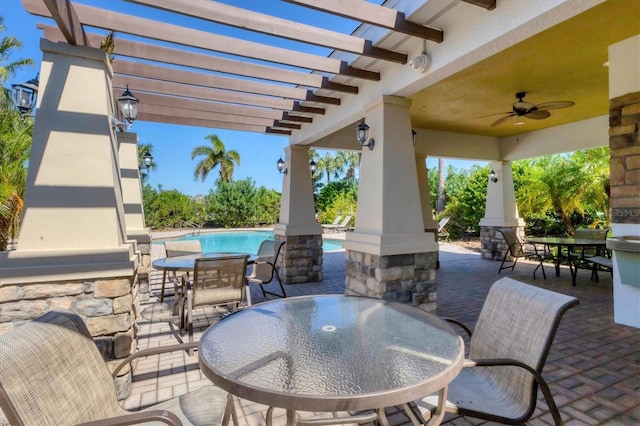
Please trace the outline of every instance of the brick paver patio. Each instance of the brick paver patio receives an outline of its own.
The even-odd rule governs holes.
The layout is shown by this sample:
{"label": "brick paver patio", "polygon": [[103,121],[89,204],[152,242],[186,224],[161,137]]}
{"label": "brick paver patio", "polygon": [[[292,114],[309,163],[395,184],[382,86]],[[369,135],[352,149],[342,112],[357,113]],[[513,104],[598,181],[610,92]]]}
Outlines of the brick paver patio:
{"label": "brick paver patio", "polygon": [[[519,262],[514,271],[504,271],[499,276],[497,272],[500,263],[481,259],[478,254],[447,243],[441,249],[438,277],[438,315],[459,319],[472,326],[478,316],[489,287],[503,275],[555,291],[576,296],[581,305],[568,311],[561,324],[543,373],[549,384],[567,425],[640,425],[640,330],[616,324],[613,320],[612,281],[610,274],[600,273],[600,282],[592,282],[588,271],[580,270],[576,287],[572,287],[568,268],[562,268],[560,277],[555,277],[551,264],[547,269],[547,279],[532,279],[535,263]],[[209,383],[197,366],[197,353],[191,357],[181,352],[142,360],[134,366],[132,393],[123,403],[126,409],[138,409],[192,390]],[[141,306],[143,320],[139,324],[139,348],[175,343],[181,340],[177,323],[167,302],[172,303],[171,297],[162,306],[158,301],[162,273],[152,270],[150,274],[153,295],[150,301]],[[285,286],[289,295],[331,293],[344,293],[344,252],[333,252],[324,255],[324,282]],[[267,407],[243,400],[236,403],[241,425],[265,425],[264,415]],[[196,338],[210,324],[218,320],[219,312],[207,308],[198,315],[200,322],[196,324]],[[543,400],[539,398],[538,406],[529,424],[535,425],[553,424]],[[448,415],[445,419],[450,425],[495,424],[470,418],[461,418]],[[393,425],[410,424],[406,416],[392,407],[388,415]],[[284,409],[275,409],[275,425],[284,425]],[[264,300],[258,288],[252,288],[252,300],[254,304]],[[163,257],[162,245],[154,244],[152,258]]]}

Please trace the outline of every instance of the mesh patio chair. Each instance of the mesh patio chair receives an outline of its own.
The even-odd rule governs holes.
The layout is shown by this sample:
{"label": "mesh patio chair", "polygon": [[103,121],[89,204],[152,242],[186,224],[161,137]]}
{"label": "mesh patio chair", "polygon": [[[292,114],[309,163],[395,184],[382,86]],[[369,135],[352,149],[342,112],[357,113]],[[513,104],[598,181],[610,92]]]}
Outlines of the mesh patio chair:
{"label": "mesh patio chair", "polygon": [[[508,250],[506,251],[498,272],[499,273],[504,269],[514,269],[519,258],[523,258],[537,261],[538,264],[534,270],[533,277],[535,280],[537,270],[540,268],[543,274],[543,278],[546,279],[546,276],[543,264],[544,260],[553,260],[553,256],[546,248],[540,249],[533,244],[520,242],[517,237],[513,229],[503,228],[505,229],[497,229],[503,236],[508,246]],[[511,265],[504,266],[510,255],[513,259]]]}
{"label": "mesh patio chair", "polygon": [[[539,288],[505,277],[493,284],[486,299],[473,332],[455,320],[448,320],[462,326],[470,335],[470,350],[461,373],[450,383],[445,408],[446,412],[509,424],[523,424],[533,415],[536,405],[538,387],[542,393],[557,426],[563,422],[548,385],[541,374],[561,319],[567,310],[580,304],[576,298]],[[416,409],[429,416],[438,402],[436,394],[416,402]]]}
{"label": "mesh patio chair", "polygon": [[[568,260],[572,262],[576,275],[579,268],[592,270],[591,279],[597,281],[597,272],[600,267],[612,273],[612,268],[607,265],[612,265],[610,253],[606,250],[602,251],[600,248],[592,246],[582,246],[581,250],[577,252],[571,251],[568,252]],[[608,229],[577,228],[574,233],[575,239],[584,239],[605,241],[608,233]]]}
{"label": "mesh patio chair", "polygon": [[339,224],[333,225],[334,224],[328,225],[323,225],[323,229],[327,230],[328,231],[335,231],[337,232],[346,230],[350,229],[350,228],[349,224],[352,218],[352,216],[348,215],[344,217],[344,219]]}
{"label": "mesh patio chair", "polygon": [[108,368],[82,319],[74,313],[59,310],[49,312],[38,318],[23,324],[0,336],[0,406],[11,425],[82,425],[136,424],[152,421],[173,425],[228,424],[230,414],[234,424],[238,424],[231,396],[219,387],[209,385],[137,412],[129,412],[120,406],[117,399],[114,378],[120,370],[134,359],[144,356],[195,348],[198,344],[181,344],[142,350],[124,360],[112,374]]}
{"label": "mesh patio chair", "polygon": [[[197,253],[201,253],[202,249],[200,240],[185,240],[183,241],[166,241],[164,242],[166,257],[172,257]],[[163,271],[163,275],[160,299],[161,304],[163,302],[167,271]],[[177,290],[177,283],[174,285],[175,297],[178,297]]]}
{"label": "mesh patio chair", "polygon": [[321,224],[321,225],[323,228],[328,227],[335,226],[339,224],[342,219],[343,216],[341,215],[336,216],[336,217],[332,223],[328,224]]}
{"label": "mesh patio chair", "polygon": [[234,313],[244,301],[246,293],[246,275],[248,255],[235,255],[216,258],[204,258],[196,259],[194,269],[193,279],[189,280],[183,275],[183,288],[182,293],[187,295],[182,298],[181,319],[181,329],[188,329],[189,342],[193,342],[193,310],[197,307],[227,305]]}
{"label": "mesh patio chair", "polygon": [[[282,248],[285,244],[285,241],[269,240],[263,240],[257,253],[258,257],[254,263],[251,274],[247,276],[248,284],[259,284],[264,298],[267,294],[283,298],[287,297],[277,267],[277,260]],[[264,286],[272,282],[275,276],[281,288],[281,294],[271,292],[264,289]]]}

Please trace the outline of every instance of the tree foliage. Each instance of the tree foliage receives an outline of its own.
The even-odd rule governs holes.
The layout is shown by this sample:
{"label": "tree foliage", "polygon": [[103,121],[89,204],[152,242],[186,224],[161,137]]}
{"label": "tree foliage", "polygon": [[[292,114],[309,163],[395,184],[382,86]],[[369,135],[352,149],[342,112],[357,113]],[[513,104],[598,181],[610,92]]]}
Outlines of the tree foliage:
{"label": "tree foliage", "polygon": [[209,141],[211,145],[201,145],[194,148],[192,152],[192,159],[199,157],[203,157],[196,165],[194,172],[194,181],[200,179],[204,182],[209,173],[218,166],[220,179],[224,181],[231,181],[232,179],[235,165],[240,165],[240,156],[238,152],[234,150],[226,150],[225,146],[221,139],[215,134],[210,134],[204,138]]}

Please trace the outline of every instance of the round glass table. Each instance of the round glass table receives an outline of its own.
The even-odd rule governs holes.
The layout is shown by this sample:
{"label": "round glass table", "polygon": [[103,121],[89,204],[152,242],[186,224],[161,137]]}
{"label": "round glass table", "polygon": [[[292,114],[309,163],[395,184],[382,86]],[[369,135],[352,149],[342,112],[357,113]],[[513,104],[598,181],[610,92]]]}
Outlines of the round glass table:
{"label": "round glass table", "polygon": [[464,356],[464,343],[444,320],[409,305],[363,297],[334,295],[319,295],[281,299],[258,304],[233,314],[207,329],[200,339],[199,360],[202,371],[212,382],[236,396],[269,406],[287,409],[288,424],[295,423],[295,410],[330,412],[373,409],[384,415],[382,408],[406,403],[439,391],[445,398],[447,384],[457,376],[462,367]]}
{"label": "round glass table", "polygon": [[[152,262],[152,268],[159,270],[163,270],[176,272],[177,271],[192,271],[194,268],[195,260],[201,258],[217,258],[229,256],[245,255],[248,253],[230,252],[205,252],[203,253],[197,253],[171,257],[161,258]],[[257,259],[257,255],[249,255],[248,263],[251,264]]]}

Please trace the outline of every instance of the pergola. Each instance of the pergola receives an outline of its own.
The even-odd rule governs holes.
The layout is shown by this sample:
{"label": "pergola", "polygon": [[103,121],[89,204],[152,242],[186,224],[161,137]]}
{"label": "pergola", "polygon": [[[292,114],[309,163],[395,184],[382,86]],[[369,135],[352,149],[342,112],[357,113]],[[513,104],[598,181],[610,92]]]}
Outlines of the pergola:
{"label": "pergola", "polygon": [[[22,0],[28,12],[53,19],[56,25],[42,24],[44,60],[25,213],[18,250],[7,258],[0,285],[53,280],[121,277],[135,262],[136,247],[149,242],[141,211],[137,168],[132,149],[138,136],[111,127],[115,99],[127,86],[140,100],[138,120],[276,134],[289,136],[280,220],[275,229],[276,237],[287,241],[282,273],[289,283],[322,280],[321,227],[315,222],[308,159],[308,148],[361,150],[354,129],[364,119],[376,144],[362,151],[356,228],[346,239],[347,292],[406,301],[434,311],[438,245],[434,237],[437,225],[431,213],[425,160],[427,156],[488,160],[499,181],[488,180],[487,214],[480,224],[486,258],[501,258],[505,248],[494,232],[500,227],[522,227],[516,206],[510,162],[517,159],[607,145],[612,147],[612,206],[614,235],[638,235],[638,168],[640,154],[638,134],[640,14],[636,0],[562,0],[543,2],[480,0],[387,0],[380,5],[360,0],[285,0],[295,6],[319,11],[316,25],[297,23],[294,14],[286,18],[209,0],[132,0],[127,13],[119,12],[122,2],[107,2],[102,9],[66,0]],[[619,311],[620,321],[627,323],[640,306],[640,290],[616,280],[622,299],[637,301]],[[325,29],[323,17],[346,17],[361,24],[350,34]],[[72,178],[86,169],[87,156],[105,158],[104,168],[82,185]],[[265,43],[215,33],[217,23],[264,35]],[[114,62],[110,64],[99,47],[105,36],[94,29],[115,31]],[[554,110],[521,116],[515,104],[517,92],[525,92],[526,109]],[[86,237],[96,210],[106,229]],[[143,19],[148,7],[162,9],[162,20]],[[274,47],[272,37],[293,40],[292,48]],[[84,151],[62,161],[59,156],[82,144]],[[575,101],[575,106],[555,110],[552,101]],[[327,56],[307,53],[318,46],[332,50]],[[63,165],[77,174],[61,178],[58,169]],[[42,222],[53,217],[56,225],[42,231]],[[494,126],[495,121],[512,111],[514,117]],[[174,22],[199,22],[197,28]]]}

